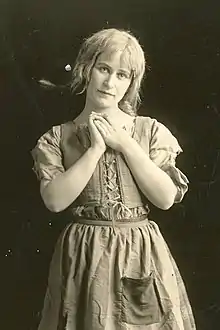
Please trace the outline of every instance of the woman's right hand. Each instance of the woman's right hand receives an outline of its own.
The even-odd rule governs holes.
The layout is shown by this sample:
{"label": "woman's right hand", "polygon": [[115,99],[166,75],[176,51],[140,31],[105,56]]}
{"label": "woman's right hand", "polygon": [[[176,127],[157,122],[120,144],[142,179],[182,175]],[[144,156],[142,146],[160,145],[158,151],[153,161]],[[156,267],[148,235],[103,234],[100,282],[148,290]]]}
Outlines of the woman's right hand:
{"label": "woman's right hand", "polygon": [[94,123],[94,121],[96,118],[95,119],[92,113],[89,117],[88,126],[90,134],[91,142],[91,148],[92,148],[98,151],[102,154],[104,153],[106,149],[106,145],[104,140],[102,136]]}

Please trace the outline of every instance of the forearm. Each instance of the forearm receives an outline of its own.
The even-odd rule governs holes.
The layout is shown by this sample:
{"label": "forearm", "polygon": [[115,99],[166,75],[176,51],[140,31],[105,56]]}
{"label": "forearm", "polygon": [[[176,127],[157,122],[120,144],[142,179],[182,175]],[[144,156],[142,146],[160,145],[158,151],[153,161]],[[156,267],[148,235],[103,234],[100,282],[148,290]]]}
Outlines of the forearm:
{"label": "forearm", "polygon": [[102,153],[97,149],[93,148],[89,148],[78,161],[71,166],[68,170],[62,173],[57,176],[51,181],[41,186],[41,195],[48,209],[54,212],[59,212],[65,209],[78,197],[85,187],[90,179],[95,169],[100,158]]}
{"label": "forearm", "polygon": [[135,179],[137,184],[143,193],[148,199],[150,202],[159,208],[164,209],[168,209],[173,205],[177,191],[177,189],[173,182],[171,178],[152,161],[146,154],[138,143],[134,139],[130,138],[124,146],[123,145],[122,152],[128,165]]}

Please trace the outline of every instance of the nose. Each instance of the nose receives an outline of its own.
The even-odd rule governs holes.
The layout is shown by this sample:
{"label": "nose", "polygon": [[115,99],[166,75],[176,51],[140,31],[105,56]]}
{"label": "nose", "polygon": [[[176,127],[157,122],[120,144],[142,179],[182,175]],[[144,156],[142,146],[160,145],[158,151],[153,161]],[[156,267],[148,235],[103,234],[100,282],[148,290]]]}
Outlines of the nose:
{"label": "nose", "polygon": [[115,81],[115,76],[113,74],[109,74],[106,78],[104,82],[104,85],[110,89],[110,88],[114,87]]}

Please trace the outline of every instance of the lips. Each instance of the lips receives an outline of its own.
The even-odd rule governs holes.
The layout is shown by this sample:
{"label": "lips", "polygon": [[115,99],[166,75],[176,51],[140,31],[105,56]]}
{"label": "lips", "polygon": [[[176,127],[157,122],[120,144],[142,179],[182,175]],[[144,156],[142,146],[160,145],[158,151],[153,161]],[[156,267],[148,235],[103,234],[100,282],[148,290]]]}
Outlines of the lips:
{"label": "lips", "polygon": [[112,96],[113,98],[114,95],[106,91],[98,90],[99,92],[105,95]]}

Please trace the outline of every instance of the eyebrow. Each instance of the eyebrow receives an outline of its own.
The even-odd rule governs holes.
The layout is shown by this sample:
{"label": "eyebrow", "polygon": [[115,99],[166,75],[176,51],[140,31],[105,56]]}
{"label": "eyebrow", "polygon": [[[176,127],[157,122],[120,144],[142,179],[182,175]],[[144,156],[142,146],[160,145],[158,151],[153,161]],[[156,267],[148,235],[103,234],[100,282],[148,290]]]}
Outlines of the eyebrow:
{"label": "eyebrow", "polygon": [[[97,65],[102,65],[106,66],[110,69],[112,69],[111,66],[110,66],[105,62],[98,62]],[[120,68],[119,71],[129,74],[131,74],[131,69],[130,71],[127,69]]]}

